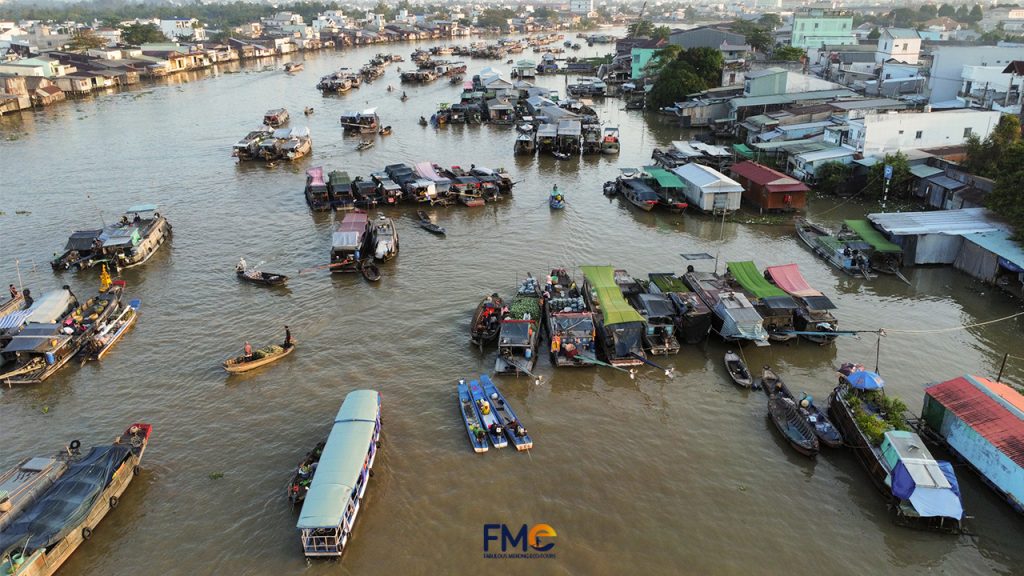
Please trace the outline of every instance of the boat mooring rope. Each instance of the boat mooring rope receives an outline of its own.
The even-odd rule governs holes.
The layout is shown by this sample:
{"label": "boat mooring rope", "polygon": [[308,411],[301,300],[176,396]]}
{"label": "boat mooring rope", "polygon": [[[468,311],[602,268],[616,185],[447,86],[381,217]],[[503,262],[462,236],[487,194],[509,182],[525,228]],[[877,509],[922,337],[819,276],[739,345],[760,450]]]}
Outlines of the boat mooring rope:
{"label": "boat mooring rope", "polygon": [[1020,312],[992,320],[946,328],[918,330],[896,329],[880,328],[874,331],[868,330],[854,332],[876,332],[883,336],[890,333],[897,334],[931,334],[953,332],[992,324],[1012,319],[1017,317],[1024,316],[1024,312]]}

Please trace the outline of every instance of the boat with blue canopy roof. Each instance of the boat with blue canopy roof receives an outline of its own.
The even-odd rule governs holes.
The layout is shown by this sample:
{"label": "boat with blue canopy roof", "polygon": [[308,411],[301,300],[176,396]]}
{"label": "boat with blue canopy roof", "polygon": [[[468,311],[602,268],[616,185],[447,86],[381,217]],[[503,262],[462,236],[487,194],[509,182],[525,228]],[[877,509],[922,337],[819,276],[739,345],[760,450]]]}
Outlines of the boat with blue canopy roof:
{"label": "boat with blue canopy roof", "polygon": [[363,499],[377,453],[381,427],[381,396],[376,390],[356,390],[348,394],[337,414],[319,460],[313,480],[305,497],[297,525],[305,557],[340,557],[349,538]]}

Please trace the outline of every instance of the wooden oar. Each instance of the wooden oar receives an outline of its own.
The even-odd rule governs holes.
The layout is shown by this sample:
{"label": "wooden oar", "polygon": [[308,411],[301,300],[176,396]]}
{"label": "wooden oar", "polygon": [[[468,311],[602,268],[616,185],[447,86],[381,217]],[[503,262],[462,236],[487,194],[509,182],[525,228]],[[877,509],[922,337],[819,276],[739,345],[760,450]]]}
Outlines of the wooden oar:
{"label": "wooden oar", "polygon": [[581,352],[577,354],[577,358],[594,365],[608,367],[629,374],[631,379],[635,379],[635,375],[636,373],[634,369],[626,369],[598,360],[597,358],[586,353]]}
{"label": "wooden oar", "polygon": [[670,378],[674,378],[674,368],[670,368],[666,369],[636,353],[632,353],[631,356],[642,361],[643,362],[660,370],[664,371],[665,375]]}

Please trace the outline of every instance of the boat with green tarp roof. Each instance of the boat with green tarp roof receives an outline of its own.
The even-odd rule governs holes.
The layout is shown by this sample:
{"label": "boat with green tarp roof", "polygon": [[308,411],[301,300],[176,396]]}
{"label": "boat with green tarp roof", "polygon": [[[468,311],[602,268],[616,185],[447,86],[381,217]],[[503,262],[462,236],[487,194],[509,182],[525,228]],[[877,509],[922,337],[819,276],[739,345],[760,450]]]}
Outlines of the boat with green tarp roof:
{"label": "boat with green tarp roof", "polygon": [[844,220],[844,227],[854,233],[870,246],[870,250],[867,256],[871,269],[882,273],[897,274],[902,263],[902,248],[889,240],[867,220],[851,220]]}
{"label": "boat with green tarp roof", "polygon": [[876,277],[870,271],[868,257],[872,249],[871,245],[846,226],[837,232],[803,218],[796,218],[795,227],[799,238],[816,254],[837,268],[853,276],[858,276],[868,279]]}
{"label": "boat with green tarp roof", "polygon": [[801,309],[797,301],[780,288],[768,282],[752,261],[727,262],[727,267],[730,279],[737,284],[748,294],[755,309],[763,319],[763,325],[769,335],[769,339],[775,341],[785,341],[796,338],[794,323],[794,311]]}
{"label": "boat with green tarp roof", "polygon": [[630,366],[643,364],[646,358],[643,348],[643,334],[646,328],[646,322],[642,315],[627,302],[615,280],[615,270],[609,266],[583,266],[584,282],[584,297],[594,316],[598,340],[606,361],[615,366]]}
{"label": "boat with green tarp roof", "polygon": [[688,207],[685,197],[685,184],[681,178],[669,170],[656,166],[647,166],[643,169],[650,177],[650,182],[658,197],[658,204],[664,208],[673,211],[682,211]]}

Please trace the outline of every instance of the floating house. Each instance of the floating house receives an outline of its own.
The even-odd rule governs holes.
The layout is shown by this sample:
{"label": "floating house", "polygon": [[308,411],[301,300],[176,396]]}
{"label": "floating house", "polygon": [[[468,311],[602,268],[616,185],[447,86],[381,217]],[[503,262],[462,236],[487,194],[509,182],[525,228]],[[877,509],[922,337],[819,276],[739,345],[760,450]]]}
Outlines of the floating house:
{"label": "floating house", "polygon": [[963,235],[1000,230],[1005,226],[996,222],[988,211],[982,208],[931,211],[925,212],[882,213],[868,214],[868,220],[890,240],[903,249],[903,261],[905,265],[952,264],[960,252],[963,239]]}
{"label": "floating house", "polygon": [[711,168],[700,164],[690,163],[672,169],[673,172],[683,180],[685,193],[689,206],[703,212],[718,214],[733,212],[739,209],[744,188],[738,182]]}
{"label": "floating house", "polygon": [[1017,512],[1024,513],[1024,396],[1007,385],[976,376],[965,375],[926,388],[921,417],[927,430],[935,434],[954,455],[977,472],[987,484],[1009,503]]}
{"label": "floating house", "polygon": [[1019,243],[1012,240],[1009,232],[1001,230],[986,232],[980,232],[963,235],[963,244],[953,264],[956,268],[979,280],[996,285],[1018,296],[1024,296],[1024,250]]}
{"label": "floating house", "polygon": [[785,211],[800,210],[806,208],[806,198],[809,188],[803,183],[778,171],[754,162],[746,161],[733,165],[730,169],[731,174],[744,187],[743,198],[751,205],[762,211]]}

